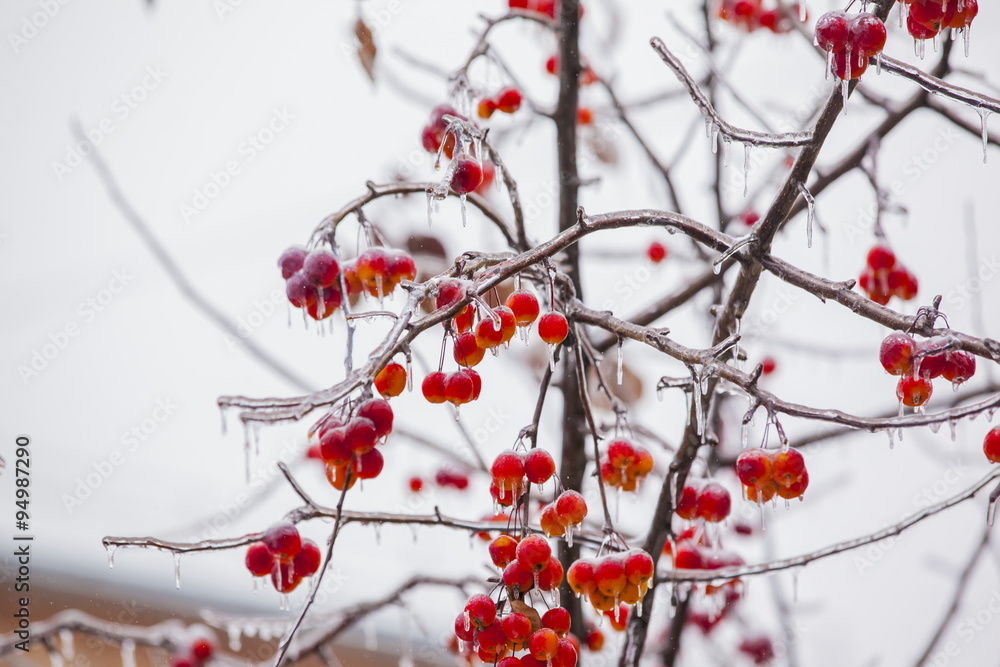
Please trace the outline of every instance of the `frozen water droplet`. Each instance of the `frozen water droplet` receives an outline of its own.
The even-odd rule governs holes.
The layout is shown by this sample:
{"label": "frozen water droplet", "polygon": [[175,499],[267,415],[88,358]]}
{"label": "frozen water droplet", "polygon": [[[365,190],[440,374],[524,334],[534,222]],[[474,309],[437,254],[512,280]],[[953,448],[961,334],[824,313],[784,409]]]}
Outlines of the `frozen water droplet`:
{"label": "frozen water droplet", "polygon": [[711,146],[713,154],[717,154],[719,141],[718,139],[720,130],[719,131],[719,126],[713,123],[711,127],[711,133],[710,138]]}
{"label": "frozen water droplet", "polygon": [[800,182],[797,187],[806,202],[807,208],[807,247],[812,248],[813,230],[815,215],[815,200],[804,184]]}
{"label": "frozen water droplet", "polygon": [[135,652],[135,642],[131,639],[126,639],[122,642],[121,649],[121,655],[122,667],[136,667]]}
{"label": "frozen water droplet", "polygon": [[548,344],[549,360],[550,371],[555,372],[555,357],[556,345],[552,344]]}
{"label": "frozen water droplet", "polygon": [[180,567],[181,555],[178,551],[173,553],[175,586],[176,590],[180,588]]}
{"label": "frozen water droplet", "polygon": [[463,615],[464,628],[467,633],[470,629],[471,625],[471,617],[470,613],[467,609]]}
{"label": "frozen water droplet", "polygon": [[253,591],[255,595],[259,593],[260,587],[260,578],[256,576],[252,578],[253,582]]}
{"label": "frozen water droplet", "polygon": [[75,654],[72,631],[66,628],[62,628],[59,632],[60,645],[62,656],[68,661],[72,661]]}
{"label": "frozen water droplet", "polygon": [[941,422],[933,422],[928,425],[931,431],[931,432],[935,434],[939,432],[941,426]]}
{"label": "frozen water droplet", "polygon": [[467,198],[465,194],[461,194],[460,197],[460,204],[461,210],[462,224],[463,228],[466,227],[467,223],[466,200]]}
{"label": "frozen water droplet", "polygon": [[108,558],[109,569],[114,569],[114,554],[118,545],[110,544],[106,547]]}
{"label": "frozen water droplet", "polygon": [[565,535],[567,542],[568,547],[572,549],[573,543],[573,532],[574,526],[567,526],[565,530]]}

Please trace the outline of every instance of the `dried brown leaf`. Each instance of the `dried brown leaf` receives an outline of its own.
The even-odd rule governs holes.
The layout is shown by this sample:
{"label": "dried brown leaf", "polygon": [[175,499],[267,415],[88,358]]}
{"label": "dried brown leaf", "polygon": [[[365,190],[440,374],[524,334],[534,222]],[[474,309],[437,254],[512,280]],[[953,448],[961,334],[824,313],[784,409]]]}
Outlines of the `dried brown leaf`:
{"label": "dried brown leaf", "polygon": [[362,66],[372,82],[375,82],[374,67],[377,51],[372,32],[359,16],[354,26],[354,32],[358,42],[357,53]]}

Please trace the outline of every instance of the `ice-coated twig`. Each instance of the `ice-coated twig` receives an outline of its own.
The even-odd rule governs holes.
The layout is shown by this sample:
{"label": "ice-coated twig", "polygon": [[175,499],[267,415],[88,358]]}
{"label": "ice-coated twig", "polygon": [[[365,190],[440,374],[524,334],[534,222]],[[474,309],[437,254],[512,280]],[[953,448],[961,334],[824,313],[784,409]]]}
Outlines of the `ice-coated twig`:
{"label": "ice-coated twig", "polygon": [[746,576],[802,567],[814,561],[868,545],[897,535],[928,518],[972,498],[983,488],[1000,477],[1000,467],[992,471],[969,488],[962,492],[908,516],[899,522],[880,530],[858,538],[837,543],[800,556],[752,565],[722,568],[714,570],[692,570],[667,572],[657,576],[658,582],[705,582],[730,580]]}
{"label": "ice-coated twig", "polygon": [[[600,461],[600,436],[593,415],[586,383],[586,375],[581,345],[579,341],[582,334],[574,322],[573,329],[575,338],[577,342],[573,347],[575,356],[575,369],[577,377],[577,384],[587,423],[591,433],[593,444],[594,461]],[[598,482],[604,518],[604,532],[609,533],[614,530],[613,524],[608,506],[604,480],[602,475],[598,474]]]}
{"label": "ice-coated twig", "polygon": [[680,61],[665,45],[659,37],[653,37],[650,42],[654,49],[687,89],[690,95],[707,119],[716,126],[721,134],[735,141],[756,146],[767,146],[775,148],[785,148],[803,146],[812,142],[814,137],[813,132],[800,132],[776,134],[758,132],[735,127],[719,116],[705,95]]}
{"label": "ice-coated twig", "polygon": [[952,84],[931,74],[926,73],[918,68],[883,54],[882,59],[882,66],[883,70],[900,77],[908,79],[916,83],[927,91],[965,104],[974,109],[985,109],[993,113],[1000,113],[1000,101],[987,95]]}

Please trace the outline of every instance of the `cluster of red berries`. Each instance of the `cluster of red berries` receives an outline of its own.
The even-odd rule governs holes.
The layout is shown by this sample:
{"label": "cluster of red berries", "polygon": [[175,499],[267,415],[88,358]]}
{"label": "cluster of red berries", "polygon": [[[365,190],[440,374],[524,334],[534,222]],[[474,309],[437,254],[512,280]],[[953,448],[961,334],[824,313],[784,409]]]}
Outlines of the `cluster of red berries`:
{"label": "cluster of red berries", "polygon": [[251,544],[246,553],[245,562],[247,568],[255,578],[270,575],[274,589],[283,594],[290,593],[300,584],[303,578],[311,576],[317,572],[321,564],[322,556],[316,543],[308,539],[302,539],[296,527],[289,523],[280,523],[271,527],[265,532],[261,541]]}
{"label": "cluster of red berries", "polygon": [[202,667],[211,659],[215,652],[215,638],[211,629],[201,624],[195,624],[185,630],[184,635],[185,651],[173,656],[171,660],[172,667]]}
{"label": "cluster of red berries", "polygon": [[554,591],[561,585],[564,575],[563,568],[558,558],[554,557],[550,546],[545,537],[538,535],[528,535],[519,541],[515,536],[504,534],[492,540],[489,545],[489,554],[494,564],[502,570],[502,579],[514,599],[521,599],[532,587],[542,591]]}
{"label": "cluster of red berries", "polygon": [[711,481],[704,483],[700,480],[689,480],[685,484],[676,508],[675,513],[681,518],[689,521],[698,518],[710,523],[718,523],[723,521],[729,516],[731,508],[731,498],[729,493],[719,482]]}
{"label": "cluster of red berries", "polygon": [[616,621],[622,622],[620,604],[633,605],[640,603],[654,574],[655,568],[654,561],[648,553],[640,549],[635,549],[624,552],[612,554],[594,559],[581,559],[574,562],[567,571],[567,581],[572,590],[579,595],[585,595],[594,609],[600,612],[612,611],[617,616]]}
{"label": "cluster of red berries", "polygon": [[[720,538],[716,535],[716,542],[711,546],[708,539],[709,534],[704,525],[699,524],[690,527],[679,533],[673,543],[669,540],[665,543],[663,554],[671,557],[675,569],[700,570],[713,570],[729,567],[739,567],[746,564],[739,555],[722,547]],[[688,612],[688,623],[699,627],[706,636],[742,598],[744,588],[739,578],[726,581],[720,585],[706,584],[702,595],[697,596]]]}
{"label": "cluster of red berries", "polygon": [[984,439],[983,449],[987,459],[992,463],[1000,463],[1000,426],[988,432]]}
{"label": "cluster of red berries", "polygon": [[801,498],[809,483],[809,477],[802,454],[795,448],[785,447],[779,450],[768,450],[757,448],[744,450],[737,459],[736,466],[737,475],[744,486],[745,495],[748,500],[761,504],[770,500],[776,495],[784,499]]}
{"label": "cluster of red berries", "polygon": [[554,460],[548,452],[541,448],[533,449],[526,453],[514,451],[504,451],[497,456],[491,466],[491,482],[490,493],[498,504],[509,507],[520,497],[529,482],[540,486],[552,478],[556,469]]}
{"label": "cluster of red berries", "polygon": [[908,8],[906,22],[907,30],[915,40],[924,40],[933,38],[946,28],[958,30],[965,30],[969,28],[974,19],[978,14],[978,0],[903,0],[903,6]]}
{"label": "cluster of red berries", "polygon": [[404,251],[388,252],[380,247],[372,247],[363,252],[355,260],[345,263],[344,275],[349,297],[364,294],[381,299],[391,294],[397,285],[404,280],[413,281],[416,277],[416,267],[413,258]]}
{"label": "cluster of red berries", "polygon": [[477,400],[481,394],[482,382],[480,374],[469,368],[462,368],[456,371],[447,373],[440,371],[431,372],[424,379],[421,386],[422,392],[426,400],[431,403],[440,403],[449,402],[456,406],[462,405]]}
{"label": "cluster of red berries", "polygon": [[[794,27],[792,21],[779,9],[763,10],[761,0],[723,0],[719,7],[718,14],[719,18],[751,32],[759,28],[766,28],[777,34],[790,32]],[[791,10],[801,21],[805,20],[804,15],[800,10],[800,5],[796,3],[791,6]]]}
{"label": "cluster of red berries", "polygon": [[[578,81],[578,86],[589,86],[597,81],[597,75],[589,65],[583,64]],[[553,54],[547,60],[545,66],[546,71],[552,75],[558,75],[559,71],[559,58],[557,54]]]}
{"label": "cluster of red berries", "polygon": [[[478,594],[469,599],[463,612],[455,619],[454,632],[458,639],[471,645],[483,662],[501,667],[576,667],[580,643],[569,633],[570,623],[569,611],[561,607],[554,607],[540,617],[530,608],[524,609],[533,616],[513,610],[501,618],[497,614],[496,605],[488,595]],[[524,650],[529,651],[525,656],[517,657],[510,654]]]}
{"label": "cluster of red berries", "polygon": [[917,295],[918,289],[918,282],[916,277],[898,261],[893,251],[884,246],[875,246],[868,252],[866,266],[859,278],[858,285],[870,299],[881,305],[886,305],[893,295],[905,301],[913,299]]}
{"label": "cluster of red berries", "polygon": [[904,406],[918,408],[926,404],[933,392],[932,378],[942,377],[951,382],[955,389],[974,375],[976,368],[975,356],[960,349],[953,349],[954,342],[945,336],[938,336],[918,342],[906,333],[894,332],[885,338],[880,346],[879,359],[884,369],[890,374],[900,376],[896,391],[897,397]]}
{"label": "cluster of red berries", "polygon": [[771,663],[776,655],[772,641],[767,635],[756,633],[747,635],[743,638],[738,646],[738,650],[745,655],[756,665],[767,665]]}
{"label": "cluster of red berries", "polygon": [[421,142],[424,149],[430,153],[437,154],[441,149],[442,142],[444,142],[443,153],[448,159],[452,158],[456,143],[456,137],[451,133],[447,132],[448,123],[444,117],[450,115],[465,121],[466,117],[459,113],[451,105],[443,104],[433,108],[428,122],[424,127],[421,133]]}
{"label": "cluster of red berries", "polygon": [[336,490],[343,490],[345,483],[350,489],[358,479],[369,479],[377,477],[384,467],[384,457],[376,448],[393,431],[393,412],[387,401],[375,397],[360,404],[352,418],[344,421],[331,414],[326,416],[316,425],[320,448],[320,455],[326,466],[326,476]]}
{"label": "cluster of red berries", "polygon": [[572,539],[573,529],[582,523],[588,512],[585,500],[581,494],[574,490],[564,490],[553,502],[541,507],[540,524],[543,531],[547,536],[566,537],[568,544],[572,547]]}
{"label": "cluster of red berries", "polygon": [[316,320],[322,320],[330,316],[341,306],[343,298],[340,286],[340,267],[333,253],[323,248],[317,248],[310,252],[300,247],[291,247],[280,256],[278,263],[283,277],[286,281],[286,295],[290,303],[297,308],[305,308],[309,316]]}
{"label": "cluster of red berries", "polygon": [[661,242],[654,241],[648,246],[646,254],[649,260],[655,264],[658,264],[666,258],[668,254],[667,248]]}
{"label": "cluster of red berries", "polygon": [[601,458],[599,463],[600,473],[605,484],[620,488],[624,491],[635,491],[643,479],[653,469],[653,460],[651,454],[644,448],[634,444],[627,439],[619,438],[609,442],[606,454]]}
{"label": "cluster of red berries", "polygon": [[521,106],[523,99],[521,92],[517,88],[509,87],[502,90],[493,97],[486,97],[479,101],[477,108],[478,116],[483,119],[488,119],[497,111],[504,113],[511,114],[515,113]]}
{"label": "cluster of red berries", "polygon": [[[435,154],[442,152],[449,160],[454,159],[449,169],[448,182],[452,190],[461,195],[473,192],[482,187],[485,179],[483,163],[475,156],[467,153],[454,131],[449,131],[449,124],[445,117],[449,115],[464,120],[468,120],[464,115],[460,114],[450,105],[443,104],[432,109],[431,115],[421,134],[421,143],[425,150]],[[458,156],[454,155],[456,147],[459,147]],[[495,170],[491,165],[490,169],[491,173]]]}
{"label": "cluster of red berries", "polygon": [[824,13],[817,22],[815,29],[815,43],[828,53],[828,62],[835,75],[842,80],[857,79],[867,70],[869,58],[879,55],[885,46],[887,33],[884,23],[874,14],[863,12],[852,15],[842,11]]}

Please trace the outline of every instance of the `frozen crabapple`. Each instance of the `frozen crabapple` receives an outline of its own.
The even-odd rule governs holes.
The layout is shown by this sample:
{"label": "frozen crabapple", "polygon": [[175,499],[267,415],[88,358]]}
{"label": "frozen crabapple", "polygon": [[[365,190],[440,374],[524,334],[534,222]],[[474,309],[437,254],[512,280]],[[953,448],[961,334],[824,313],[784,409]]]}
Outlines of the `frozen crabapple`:
{"label": "frozen crabapple", "polygon": [[339,274],[339,266],[334,254],[324,248],[318,248],[309,253],[305,259],[301,269],[308,282],[316,287],[323,288],[333,286],[338,282]]}
{"label": "frozen crabapple", "polygon": [[741,641],[738,647],[739,651],[751,659],[755,665],[766,665],[771,663],[775,656],[773,645],[771,641],[766,635],[758,634],[751,634],[744,637]]}
{"label": "frozen crabapple", "polygon": [[481,348],[478,343],[477,336],[470,332],[460,334],[455,337],[453,355],[455,362],[462,366],[471,368],[479,364],[483,359],[485,355],[485,349]]}
{"label": "frozen crabapple", "polygon": [[460,114],[450,105],[443,104],[432,109],[429,121],[422,131],[421,139],[423,147],[427,152],[436,153],[440,150],[442,141],[444,141],[444,155],[451,160],[455,146],[455,137],[450,132],[445,139],[447,123],[443,116],[449,115],[460,119],[467,120],[464,116]]}
{"label": "frozen crabapple", "polygon": [[786,451],[779,450],[774,453],[772,459],[772,479],[780,486],[790,486],[798,482],[806,472],[806,468],[804,459],[802,455],[797,449],[789,447]]}
{"label": "frozen crabapple", "polygon": [[457,194],[464,195],[474,191],[479,187],[483,179],[483,174],[482,167],[479,161],[469,156],[460,156],[455,161],[450,183],[450,186]]}
{"label": "frozen crabapple", "polygon": [[538,572],[546,567],[552,555],[551,548],[547,540],[543,537],[539,535],[529,535],[520,541],[517,546],[516,551],[517,560],[524,567],[534,572]]}
{"label": "frozen crabapple", "polygon": [[572,563],[566,574],[567,583],[574,592],[580,595],[589,595],[596,587],[594,580],[594,572],[596,564],[592,559],[580,559]]}
{"label": "frozen crabapple", "polygon": [[443,403],[447,401],[445,393],[445,380],[446,376],[443,372],[435,371],[427,374],[422,382],[421,389],[426,400],[431,403]]}
{"label": "frozen crabapple", "polygon": [[278,264],[281,270],[282,278],[287,280],[301,269],[309,252],[300,246],[294,246],[289,248],[279,257]]}
{"label": "frozen crabapple", "polygon": [[322,560],[322,554],[317,544],[313,541],[309,539],[304,539],[299,553],[294,557],[293,562],[294,571],[299,575],[303,577],[311,576],[318,571]]}
{"label": "frozen crabapple", "polygon": [[516,559],[516,551],[518,543],[517,539],[508,535],[500,535],[492,540],[488,548],[489,554],[494,564],[500,568],[505,568],[508,564]]}
{"label": "frozen crabapple", "polygon": [[563,568],[559,560],[554,556],[550,556],[547,565],[538,572],[537,584],[540,591],[550,591],[556,589],[561,585],[564,575]]}
{"label": "frozen crabapple", "polygon": [[492,599],[487,595],[483,594],[475,594],[469,598],[465,606],[465,610],[469,615],[471,622],[480,630],[493,623],[496,618],[496,606]]}
{"label": "frozen crabapple", "polygon": [[494,480],[508,487],[520,485],[521,481],[525,474],[525,461],[522,455],[516,452],[508,450],[500,453],[494,460],[491,466],[490,471]]}
{"label": "frozen crabapple", "polygon": [[520,91],[515,88],[506,88],[496,95],[496,106],[498,110],[504,113],[512,114],[518,110],[522,103],[523,97]]}
{"label": "frozen crabapple", "polygon": [[298,531],[294,524],[283,522],[271,526],[263,535],[262,542],[275,559],[287,562],[291,561],[300,551],[302,542]]}
{"label": "frozen crabapple", "polygon": [[699,493],[698,488],[691,484],[686,483],[682,490],[680,498],[675,509],[675,513],[681,518],[687,520],[693,520],[697,515],[697,501]]}
{"label": "frozen crabapple", "polygon": [[418,476],[414,476],[409,479],[408,486],[412,493],[419,493],[422,491],[424,483],[422,478]]}
{"label": "frozen crabapple", "polygon": [[532,625],[531,621],[528,617],[520,613],[514,612],[506,615],[502,621],[502,628],[510,643],[513,643],[516,647],[520,647],[526,644],[532,632]]}
{"label": "frozen crabapple", "polygon": [[543,484],[550,479],[555,472],[555,463],[551,455],[546,451],[542,449],[534,449],[527,456],[524,461],[524,467],[525,475],[532,484]]}
{"label": "frozen crabapple", "polygon": [[385,366],[375,377],[374,384],[377,391],[384,397],[392,397],[400,395],[406,387],[407,379],[406,369],[400,364],[393,362]]}
{"label": "frozen crabapple", "polygon": [[497,347],[503,343],[503,337],[502,324],[497,323],[490,317],[483,317],[475,327],[475,338],[477,346],[481,349],[486,350]]}
{"label": "frozen crabapple", "polygon": [[532,588],[534,584],[534,576],[532,571],[521,564],[519,560],[515,559],[505,567],[502,576],[504,585],[523,594]]}
{"label": "frozen crabapple", "polygon": [[274,557],[266,546],[261,542],[255,542],[248,547],[245,558],[245,564],[248,571],[255,577],[261,577],[269,575],[273,566]]}
{"label": "frozen crabapple", "polygon": [[560,520],[554,503],[550,503],[542,508],[539,520],[542,531],[548,537],[560,537],[565,535],[565,527]]}
{"label": "frozen crabapple", "polygon": [[279,593],[287,594],[295,590],[301,582],[302,577],[299,573],[294,571],[293,563],[289,562],[276,560],[273,564],[271,572],[271,580],[274,587]]}
{"label": "frozen crabapple", "polygon": [[881,345],[879,355],[880,362],[885,370],[892,375],[902,375],[909,372],[912,368],[916,344],[912,337],[904,333],[895,332],[886,336]]}
{"label": "frozen crabapple", "polygon": [[562,492],[555,501],[556,511],[560,521],[563,525],[567,527],[579,525],[586,516],[588,510],[585,499],[579,492],[570,489]]}
{"label": "frozen crabapple", "polygon": [[560,638],[565,637],[569,634],[570,629],[571,619],[569,611],[562,607],[554,607],[546,611],[543,615],[541,619],[542,626],[553,630]]}
{"label": "frozen crabapple", "polygon": [[883,22],[872,13],[863,12],[854,16],[849,25],[847,41],[852,51],[860,53],[863,57],[871,57],[881,53],[885,45],[887,36],[886,28]]}
{"label": "frozen crabapple", "polygon": [[516,327],[526,327],[533,323],[538,317],[540,309],[538,300],[532,292],[522,289],[511,293],[506,300],[506,305],[514,315]]}
{"label": "frozen crabapple", "polygon": [[352,475],[360,479],[371,479],[377,477],[381,472],[384,466],[384,458],[380,451],[373,449],[361,455],[355,455],[351,462],[351,467]]}
{"label": "frozen crabapple", "polygon": [[444,392],[446,400],[456,406],[458,406],[472,401],[474,395],[475,389],[473,381],[471,377],[462,371],[458,371],[447,374],[444,383]]}
{"label": "frozen crabapple", "polygon": [[538,332],[542,340],[550,345],[556,345],[563,342],[568,335],[568,322],[563,314],[556,312],[550,312],[540,317],[538,324]]}
{"label": "frozen crabapple", "polygon": [[557,655],[559,637],[553,630],[546,628],[541,628],[533,633],[529,640],[529,652],[536,660],[545,661],[550,661]]}
{"label": "frozen crabapple", "polygon": [[377,438],[385,438],[392,432],[394,417],[392,409],[387,401],[379,398],[370,398],[362,403],[358,408],[355,414],[356,418],[363,418],[371,421],[375,429],[375,434]]}
{"label": "frozen crabapple", "polygon": [[736,471],[741,483],[746,486],[759,486],[771,480],[771,461],[765,449],[754,448],[745,450],[737,457]]}
{"label": "frozen crabapple", "polygon": [[914,408],[923,406],[929,399],[933,391],[933,386],[929,379],[922,377],[916,377],[909,375],[904,375],[899,380],[896,391],[897,398],[903,405]]}
{"label": "frozen crabapple", "polygon": [[706,521],[714,523],[720,522],[727,518],[730,512],[731,500],[729,492],[721,485],[716,482],[709,482],[699,490],[696,503],[696,514]]}
{"label": "frozen crabapple", "polygon": [[585,641],[588,650],[592,652],[599,652],[603,649],[605,640],[604,634],[599,628],[591,626],[587,631]]}
{"label": "frozen crabapple", "polygon": [[761,362],[761,371],[762,375],[769,375],[773,373],[776,369],[776,362],[774,358],[770,356],[764,358]]}
{"label": "frozen crabapple", "polygon": [[815,26],[815,41],[821,48],[829,53],[837,53],[844,50],[847,45],[849,29],[849,18],[846,12],[836,11],[826,13],[819,18]]}
{"label": "frozen crabapple", "polygon": [[976,361],[974,356],[969,353],[962,350],[949,350],[946,354],[946,362],[942,374],[945,379],[951,382],[956,386],[968,380],[974,375],[976,367]]}
{"label": "frozen crabapple", "polygon": [[983,446],[984,453],[988,461],[992,463],[1000,463],[1000,427],[996,427],[989,431],[985,436]]}

